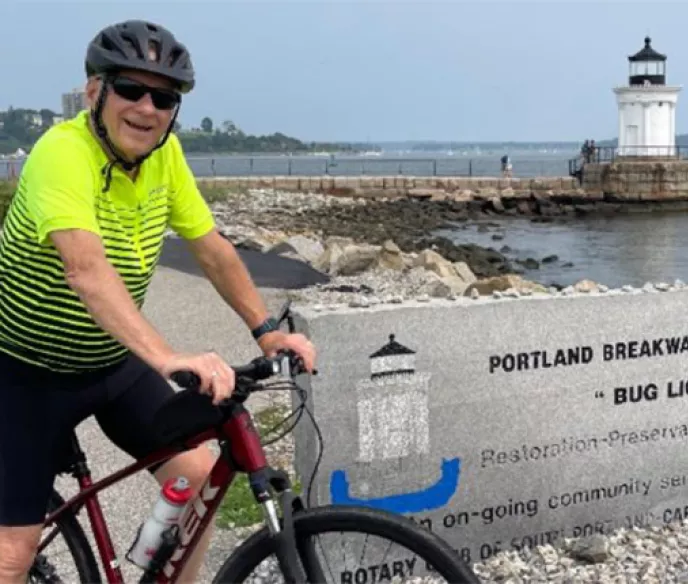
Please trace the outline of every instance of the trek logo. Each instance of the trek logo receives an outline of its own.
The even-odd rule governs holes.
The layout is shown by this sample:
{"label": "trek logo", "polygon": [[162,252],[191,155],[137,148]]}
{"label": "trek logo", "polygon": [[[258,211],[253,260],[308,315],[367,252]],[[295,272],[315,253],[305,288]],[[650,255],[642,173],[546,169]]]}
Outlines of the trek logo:
{"label": "trek logo", "polygon": [[170,578],[176,569],[175,565],[182,557],[185,552],[187,547],[197,530],[201,522],[208,512],[207,503],[213,500],[220,489],[220,486],[213,487],[208,480],[200,494],[186,509],[184,514],[180,519],[180,543],[170,559],[163,569],[163,573],[166,577]]}

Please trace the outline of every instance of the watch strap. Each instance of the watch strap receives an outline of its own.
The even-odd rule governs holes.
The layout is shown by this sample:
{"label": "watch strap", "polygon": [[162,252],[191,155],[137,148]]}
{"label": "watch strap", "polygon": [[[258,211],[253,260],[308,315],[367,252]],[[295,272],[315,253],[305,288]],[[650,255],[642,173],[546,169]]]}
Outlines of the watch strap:
{"label": "watch strap", "polygon": [[257,327],[251,330],[251,333],[254,339],[257,340],[266,333],[274,331],[279,330],[279,326],[277,320],[273,317],[268,317]]}

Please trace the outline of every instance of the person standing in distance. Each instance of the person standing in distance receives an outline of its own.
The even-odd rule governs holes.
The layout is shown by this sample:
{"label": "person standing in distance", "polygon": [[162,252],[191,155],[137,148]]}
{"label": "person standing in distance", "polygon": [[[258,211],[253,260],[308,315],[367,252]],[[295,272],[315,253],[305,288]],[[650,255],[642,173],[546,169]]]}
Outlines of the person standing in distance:
{"label": "person standing in distance", "polygon": [[[174,350],[143,316],[140,310],[169,226],[188,242],[200,265],[222,298],[241,316],[266,356],[287,348],[302,356],[307,371],[313,371],[316,350],[305,336],[278,331],[235,248],[216,230],[212,213],[200,193],[177,138],[172,132],[183,96],[194,88],[194,71],[188,49],[168,30],[154,23],[132,20],[105,27],[89,44],[85,61],[88,110],[47,130],[36,143],[25,164],[5,221],[0,250],[0,584],[25,583],[40,537],[49,494],[71,431],[84,419],[93,414],[110,441],[138,460],[159,446],[151,432],[153,415],[174,392],[167,379],[176,370],[192,370],[202,379],[202,390],[216,403],[232,394],[234,372],[217,353],[187,354]],[[199,489],[216,460],[205,444],[150,470],[161,484],[170,477],[184,475],[195,489]],[[209,530],[182,575],[182,581],[195,581],[211,534]]]}

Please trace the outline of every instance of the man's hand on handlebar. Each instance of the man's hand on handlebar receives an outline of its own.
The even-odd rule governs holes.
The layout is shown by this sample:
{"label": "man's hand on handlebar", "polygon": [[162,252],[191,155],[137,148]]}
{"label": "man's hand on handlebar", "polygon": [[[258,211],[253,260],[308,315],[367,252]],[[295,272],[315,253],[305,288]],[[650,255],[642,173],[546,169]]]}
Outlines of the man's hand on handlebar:
{"label": "man's hand on handlebar", "polygon": [[176,354],[165,363],[160,372],[165,378],[169,379],[172,373],[180,371],[190,371],[196,374],[200,379],[199,392],[211,396],[214,405],[231,396],[235,386],[235,372],[217,353],[213,352],[199,354]]}
{"label": "man's hand on handlebar", "polygon": [[316,355],[316,350],[313,344],[303,334],[297,333],[292,333],[288,334],[281,331],[272,331],[259,338],[258,343],[261,349],[266,357],[274,357],[278,352],[283,350],[292,351],[298,355],[303,361],[304,369],[309,373],[313,373]]}

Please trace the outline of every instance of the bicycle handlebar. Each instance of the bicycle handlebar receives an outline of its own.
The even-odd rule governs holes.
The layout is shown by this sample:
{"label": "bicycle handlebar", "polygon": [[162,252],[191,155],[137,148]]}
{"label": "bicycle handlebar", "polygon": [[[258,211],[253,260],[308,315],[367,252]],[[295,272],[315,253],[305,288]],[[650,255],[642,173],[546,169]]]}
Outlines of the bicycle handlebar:
{"label": "bicycle handlebar", "polygon": [[[255,358],[247,364],[238,366],[232,366],[236,379],[236,389],[240,389],[249,382],[256,382],[280,374],[291,379],[295,376],[305,371],[301,358],[292,352],[280,352],[274,357],[270,358],[263,356]],[[181,370],[172,373],[170,377],[179,386],[186,389],[198,390],[201,384],[200,378],[196,373],[186,370]],[[317,375],[317,370],[312,372]]]}

